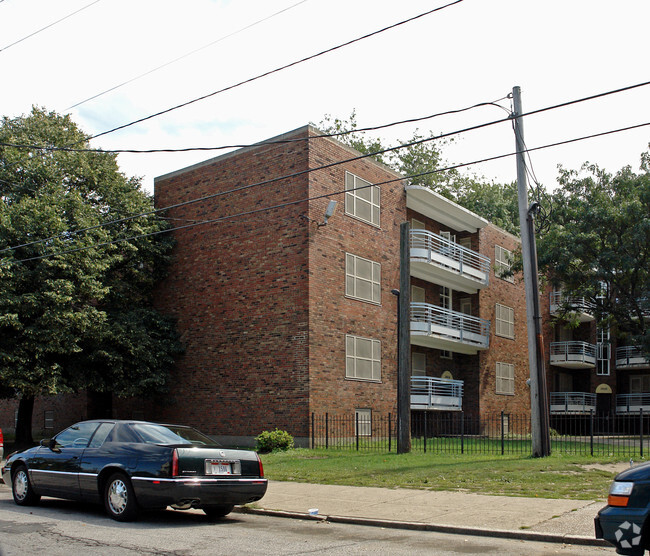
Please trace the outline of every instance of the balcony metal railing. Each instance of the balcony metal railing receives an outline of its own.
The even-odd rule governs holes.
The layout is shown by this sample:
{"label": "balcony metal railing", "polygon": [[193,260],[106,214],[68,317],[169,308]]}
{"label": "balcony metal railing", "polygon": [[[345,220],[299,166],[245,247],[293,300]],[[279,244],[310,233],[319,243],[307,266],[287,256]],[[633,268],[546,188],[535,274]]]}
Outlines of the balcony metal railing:
{"label": "balcony metal railing", "polygon": [[569,341],[565,342],[552,342],[550,345],[550,363],[554,365],[579,368],[595,367],[596,361],[596,345],[580,341]]}
{"label": "balcony metal railing", "polygon": [[645,413],[650,412],[650,393],[639,393],[635,394],[620,394],[616,396],[616,414],[628,414],[639,413],[641,410]]}
{"label": "balcony metal railing", "polygon": [[636,346],[624,346],[616,348],[616,368],[629,368],[650,367],[650,358],[643,353],[642,349]]}
{"label": "balcony metal railing", "polygon": [[565,295],[562,291],[554,291],[550,293],[550,313],[555,314],[565,307],[569,308],[569,312],[573,312],[591,314],[594,308],[594,304],[584,297],[570,296]]}
{"label": "balcony metal railing", "polygon": [[411,376],[411,409],[422,409],[451,410],[458,411],[462,410],[463,385],[463,381],[422,376]]}
{"label": "balcony metal railing", "polygon": [[451,271],[470,278],[485,286],[489,283],[490,260],[489,258],[430,231],[416,229],[410,231],[410,255],[412,259],[433,263],[444,267]]}
{"label": "balcony metal railing", "polygon": [[484,319],[425,303],[411,303],[411,334],[418,335],[435,336],[473,345],[484,348],[488,348],[490,322]]}
{"label": "balcony metal railing", "polygon": [[596,394],[580,392],[554,392],[550,394],[550,412],[553,414],[580,413],[588,413],[596,408]]}

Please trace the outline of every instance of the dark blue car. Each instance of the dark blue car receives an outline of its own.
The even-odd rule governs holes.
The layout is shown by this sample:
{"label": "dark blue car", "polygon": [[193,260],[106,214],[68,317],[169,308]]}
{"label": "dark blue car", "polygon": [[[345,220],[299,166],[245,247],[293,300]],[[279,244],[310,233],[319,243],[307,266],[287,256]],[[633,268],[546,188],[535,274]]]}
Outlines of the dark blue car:
{"label": "dark blue car", "polygon": [[14,500],[19,505],[34,505],[44,496],[100,503],[104,505],[109,516],[121,522],[134,519],[140,509],[163,509],[170,505],[176,509],[200,508],[211,519],[227,515],[235,505],[258,501],[268,489],[260,459],[254,451],[225,449],[207,436],[190,427],[134,421],[105,420],[81,421],[35,447],[11,454],[2,470],[3,481],[11,486]]}
{"label": "dark blue car", "polygon": [[595,520],[596,537],[604,539],[614,545],[617,553],[631,556],[642,555],[646,549],[650,549],[650,521],[647,517],[650,513],[650,463],[645,463],[631,468],[617,475],[611,486],[608,498],[608,505],[600,510]]}

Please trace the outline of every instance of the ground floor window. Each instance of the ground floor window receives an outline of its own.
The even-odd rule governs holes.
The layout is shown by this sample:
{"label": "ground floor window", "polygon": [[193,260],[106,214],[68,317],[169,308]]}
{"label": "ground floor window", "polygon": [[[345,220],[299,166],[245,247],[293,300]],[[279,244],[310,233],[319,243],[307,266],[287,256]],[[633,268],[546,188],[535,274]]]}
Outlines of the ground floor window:
{"label": "ground floor window", "polygon": [[372,413],[371,409],[355,409],[355,434],[358,434],[360,436],[371,436],[372,432]]}

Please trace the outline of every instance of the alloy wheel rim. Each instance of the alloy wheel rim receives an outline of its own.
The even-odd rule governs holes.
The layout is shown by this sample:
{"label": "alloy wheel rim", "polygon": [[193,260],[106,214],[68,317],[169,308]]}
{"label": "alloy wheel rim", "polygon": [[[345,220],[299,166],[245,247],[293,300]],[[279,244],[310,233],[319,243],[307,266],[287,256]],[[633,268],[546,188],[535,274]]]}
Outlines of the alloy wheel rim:
{"label": "alloy wheel rim", "polygon": [[21,469],[16,474],[14,481],[14,491],[17,499],[22,500],[26,497],[28,486],[28,482],[27,475],[25,471]]}
{"label": "alloy wheel rim", "polygon": [[125,483],[119,479],[112,482],[109,489],[109,495],[108,499],[111,510],[116,514],[120,514],[125,510],[128,499],[128,494]]}

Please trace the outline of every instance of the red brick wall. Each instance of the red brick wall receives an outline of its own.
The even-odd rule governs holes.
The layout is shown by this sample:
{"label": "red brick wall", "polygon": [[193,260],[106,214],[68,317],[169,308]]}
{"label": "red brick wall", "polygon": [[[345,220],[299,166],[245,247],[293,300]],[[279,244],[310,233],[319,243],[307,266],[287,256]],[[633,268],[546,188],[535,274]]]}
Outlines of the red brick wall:
{"label": "red brick wall", "polygon": [[[304,174],[171,210],[170,217],[197,221],[248,213],[223,222],[197,226],[175,233],[177,243],[170,275],[159,289],[157,297],[160,309],[176,316],[181,337],[186,349],[174,372],[170,395],[158,408],[155,417],[162,420],[183,421],[214,435],[253,436],[264,430],[279,427],[301,437],[308,434],[308,264],[309,240],[306,202],[258,212],[253,211],[307,198],[309,178]],[[308,148],[306,142],[263,146],[239,151],[156,180],[155,193],[157,206],[162,207],[307,170]]]}
{"label": "red brick wall", "polygon": [[[346,215],[344,194],[346,170],[373,184],[394,179],[395,173],[367,159],[363,159],[310,173],[310,193],[312,197],[329,194],[329,198],[313,201],[310,205],[310,217],[321,222],[329,199],[338,201],[337,211],[325,227],[310,226],[309,328],[310,350],[310,410],[319,414],[326,413],[353,416],[355,408],[372,409],[374,415],[396,412],[397,330],[397,299],[390,291],[399,287],[399,247],[400,225],[406,218],[405,196],[402,181],[380,185],[381,195],[380,228]],[[347,252],[381,264],[381,304],[377,305],[345,297],[345,256]],[[346,379],[345,334],[375,339],[381,341],[381,380],[377,382]],[[359,153],[331,140],[317,139],[310,142],[310,166],[315,167],[356,157]]]}
{"label": "red brick wall", "polygon": [[[489,286],[480,292],[480,318],[490,319],[490,348],[480,354],[480,386],[479,401],[481,414],[494,413],[502,411],[513,414],[528,414],[530,410],[530,390],[526,383],[529,373],[526,307],[523,281],[521,275],[516,275],[513,283],[495,276],[495,245],[499,245],[513,252],[518,248],[520,242],[517,238],[493,225],[489,225],[480,231],[480,252],[492,261]],[[514,340],[502,337],[496,335],[495,307],[497,303],[514,308]],[[514,364],[515,375],[514,396],[496,393],[496,362]]]}

